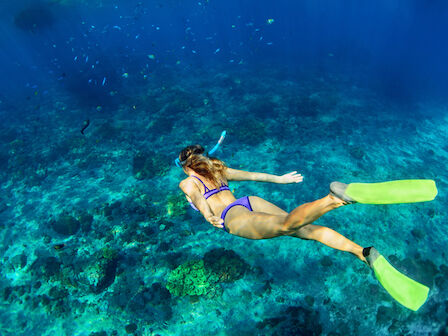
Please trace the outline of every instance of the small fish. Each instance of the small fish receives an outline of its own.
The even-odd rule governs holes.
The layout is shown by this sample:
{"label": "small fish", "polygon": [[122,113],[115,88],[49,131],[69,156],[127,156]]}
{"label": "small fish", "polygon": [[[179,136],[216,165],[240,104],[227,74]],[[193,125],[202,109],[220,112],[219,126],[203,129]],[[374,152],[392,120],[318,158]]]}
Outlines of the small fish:
{"label": "small fish", "polygon": [[119,26],[115,25],[116,26],[111,27],[118,30],[122,30],[123,29]]}
{"label": "small fish", "polygon": [[85,63],[87,63],[89,58],[90,57],[86,56],[85,61]]}
{"label": "small fish", "polygon": [[65,246],[65,244],[63,243],[61,244],[57,244],[53,246],[55,250],[60,250],[64,248]]}
{"label": "small fish", "polygon": [[75,56],[74,59],[75,62],[78,58],[78,56]]}
{"label": "small fish", "polygon": [[104,77],[102,82],[102,86],[104,86],[106,82],[106,77]]}
{"label": "small fish", "polygon": [[155,55],[153,54],[149,54],[151,55],[147,55],[148,58],[152,60],[155,60]]}
{"label": "small fish", "polygon": [[84,134],[84,132],[86,129],[90,124],[90,123],[89,119],[88,119],[84,121],[83,126],[81,130],[81,134],[85,135]]}
{"label": "small fish", "polygon": [[274,19],[267,19],[267,24],[270,24],[274,23]]}
{"label": "small fish", "polygon": [[214,53],[217,54],[220,50],[220,48],[217,48]]}
{"label": "small fish", "polygon": [[122,76],[124,78],[128,78],[129,74],[127,73],[123,73]]}

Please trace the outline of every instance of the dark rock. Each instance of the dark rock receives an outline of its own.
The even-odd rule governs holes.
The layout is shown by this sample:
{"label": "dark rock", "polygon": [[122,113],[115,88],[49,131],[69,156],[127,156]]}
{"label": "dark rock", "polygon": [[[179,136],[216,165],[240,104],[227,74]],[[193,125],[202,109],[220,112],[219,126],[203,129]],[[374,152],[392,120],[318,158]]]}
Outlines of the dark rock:
{"label": "dark rock", "polygon": [[130,334],[134,333],[137,329],[137,325],[134,323],[132,323],[127,325],[126,324],[125,329],[126,333]]}
{"label": "dark rock", "polygon": [[250,269],[249,265],[238,255],[232,250],[227,250],[223,248],[218,248],[210,251],[205,254],[203,259],[205,269],[210,270],[216,274],[219,278],[221,282],[232,282],[242,278],[246,271]]}
{"label": "dark rock", "polygon": [[307,295],[306,294],[305,301],[309,306],[313,306],[314,302],[315,301],[313,296]]}
{"label": "dark rock", "polygon": [[357,160],[362,160],[366,155],[364,151],[360,146],[354,145],[349,145],[348,148],[349,153],[351,156],[353,158]]}
{"label": "dark rock", "polygon": [[393,317],[393,308],[384,306],[380,306],[377,310],[376,319],[376,324],[381,326],[388,325],[391,321]]}
{"label": "dark rock", "polygon": [[80,228],[80,223],[77,219],[70,215],[64,214],[57,219],[57,220],[52,223],[53,230],[60,234],[65,236],[69,236],[75,234]]}
{"label": "dark rock", "polygon": [[168,320],[172,317],[171,300],[171,294],[166,288],[159,283],[154,283],[151,287],[141,288],[137,293],[132,296],[131,300],[128,299],[126,306],[129,311],[139,317],[145,318],[145,321],[153,321]]}
{"label": "dark rock", "polygon": [[104,258],[100,258],[96,264],[98,279],[97,283],[91,285],[91,290],[96,294],[100,293],[110,286],[115,280],[118,262],[117,258],[108,259]]}
{"label": "dark rock", "polygon": [[411,234],[412,234],[414,238],[418,239],[422,239],[424,236],[424,234],[422,230],[418,229],[413,229],[411,230]]}
{"label": "dark rock", "polygon": [[318,312],[314,312],[301,307],[293,306],[289,306],[279,316],[265,319],[261,322],[257,323],[256,326],[259,329],[263,329],[267,328],[269,335],[282,336],[288,336],[292,335],[299,336],[308,336],[321,335],[322,331],[322,327],[319,321],[319,317]]}
{"label": "dark rock", "polygon": [[440,329],[438,334],[436,335],[439,336],[448,336],[448,323]]}
{"label": "dark rock", "polygon": [[101,331],[99,332],[93,332],[88,335],[90,336],[108,336],[106,332],[105,331]]}
{"label": "dark rock", "polygon": [[3,300],[6,301],[8,300],[10,296],[13,291],[13,287],[10,286],[6,287],[3,291]]}
{"label": "dark rock", "polygon": [[81,230],[86,233],[90,232],[92,228],[93,218],[94,217],[90,214],[88,213],[84,213],[80,215],[79,220],[79,221],[81,225]]}
{"label": "dark rock", "polygon": [[174,268],[178,266],[179,264],[179,259],[180,261],[183,257],[182,253],[180,252],[170,252],[165,256],[165,260],[170,268]]}
{"label": "dark rock", "polygon": [[332,257],[331,259],[329,256],[325,256],[321,258],[320,262],[322,266],[329,267],[333,265]]}
{"label": "dark rock", "polygon": [[54,257],[49,257],[45,259],[43,263],[43,275],[47,277],[50,277],[55,275],[59,273],[60,271],[61,262],[56,258]]}
{"label": "dark rock", "polygon": [[161,242],[158,247],[157,250],[157,252],[166,252],[170,250],[171,244],[166,242]]}
{"label": "dark rock", "polygon": [[420,282],[429,287],[432,287],[433,283],[438,272],[438,268],[432,261],[427,259],[425,260],[415,258],[411,258],[407,257],[401,262],[394,265],[401,272],[419,282]]}
{"label": "dark rock", "polygon": [[27,257],[26,255],[22,253],[11,258],[11,263],[15,270],[20,269],[25,267],[27,263]]}
{"label": "dark rock", "polygon": [[56,286],[55,286],[51,288],[48,294],[49,296],[50,297],[54,299],[62,299],[68,296],[68,291],[64,288],[60,288]]}

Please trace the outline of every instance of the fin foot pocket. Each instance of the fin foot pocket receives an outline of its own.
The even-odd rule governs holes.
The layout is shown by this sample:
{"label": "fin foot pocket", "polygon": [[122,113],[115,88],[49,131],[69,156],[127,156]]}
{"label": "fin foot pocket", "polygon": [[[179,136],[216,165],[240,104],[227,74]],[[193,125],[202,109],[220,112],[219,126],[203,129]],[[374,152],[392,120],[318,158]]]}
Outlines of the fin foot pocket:
{"label": "fin foot pocket", "polygon": [[350,204],[356,203],[356,201],[345,193],[346,189],[350,185],[339,182],[334,181],[330,185],[330,194],[344,201],[345,203]]}

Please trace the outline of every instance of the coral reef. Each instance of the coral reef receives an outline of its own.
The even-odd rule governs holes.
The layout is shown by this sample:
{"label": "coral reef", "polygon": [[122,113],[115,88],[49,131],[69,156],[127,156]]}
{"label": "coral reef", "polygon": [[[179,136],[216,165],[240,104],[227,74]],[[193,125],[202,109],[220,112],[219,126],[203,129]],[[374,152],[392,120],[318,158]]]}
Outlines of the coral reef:
{"label": "coral reef", "polygon": [[212,297],[222,294],[222,289],[218,283],[225,282],[233,282],[242,278],[248,267],[244,260],[239,257],[234,251],[221,248],[208,251],[202,260],[197,260],[189,261],[179,266],[171,272],[168,277],[166,287],[172,295],[181,296],[189,295],[192,296],[199,296],[203,295],[208,297]]}
{"label": "coral reef", "polygon": [[221,293],[221,289],[218,284],[219,280],[218,276],[213,271],[205,269],[203,260],[195,260],[193,261],[189,261],[181,265],[172,271],[170,273],[168,277],[166,287],[172,295],[181,296],[189,295],[192,296],[196,295],[200,296],[203,295],[211,297]]}
{"label": "coral reef", "polygon": [[182,192],[179,192],[168,195],[166,202],[166,212],[169,217],[184,216],[187,212],[186,208],[188,203],[187,202],[183,193]]}

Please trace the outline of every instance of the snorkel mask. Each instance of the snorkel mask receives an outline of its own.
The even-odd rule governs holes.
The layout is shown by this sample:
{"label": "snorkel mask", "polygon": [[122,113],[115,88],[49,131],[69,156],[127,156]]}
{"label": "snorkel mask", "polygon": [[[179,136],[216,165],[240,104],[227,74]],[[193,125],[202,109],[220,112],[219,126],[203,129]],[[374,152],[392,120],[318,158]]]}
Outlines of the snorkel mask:
{"label": "snorkel mask", "polygon": [[[217,150],[223,141],[226,135],[226,131],[224,130],[221,134],[221,135],[218,141],[214,147],[207,153],[207,156],[212,154],[217,151]],[[174,161],[177,167],[182,168],[186,160],[181,162],[179,158],[176,158]]]}

